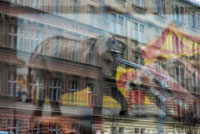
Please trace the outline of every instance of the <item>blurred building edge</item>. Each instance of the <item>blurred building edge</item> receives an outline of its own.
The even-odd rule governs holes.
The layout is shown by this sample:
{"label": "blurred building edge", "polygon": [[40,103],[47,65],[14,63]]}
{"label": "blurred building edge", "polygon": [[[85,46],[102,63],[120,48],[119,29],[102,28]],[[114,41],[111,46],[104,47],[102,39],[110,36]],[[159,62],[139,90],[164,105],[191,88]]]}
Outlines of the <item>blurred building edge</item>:
{"label": "blurred building edge", "polygon": [[[157,117],[160,113],[159,108],[159,102],[154,94],[146,90],[149,87],[145,85],[141,88],[136,86],[134,91],[127,90],[127,79],[131,80],[135,73],[125,65],[120,64],[115,61],[107,50],[118,45],[117,49],[121,51],[121,58],[138,64],[145,65],[144,60],[139,48],[160,37],[162,32],[172,21],[178,27],[190,34],[195,35],[199,34],[200,28],[200,15],[199,6],[191,5],[188,1],[170,0],[135,0],[131,1],[123,0],[90,0],[86,1],[82,0],[72,0],[68,1],[62,0],[0,0],[0,58],[1,62],[0,67],[0,93],[1,97],[0,122],[0,130],[5,131],[11,131],[15,133],[77,133],[86,134],[93,133],[116,134],[133,133],[137,134],[152,133],[156,133],[157,125]],[[200,90],[199,82],[199,54],[189,56],[185,56],[184,63],[180,59],[173,61],[169,60],[160,63],[159,60],[166,59],[161,56],[157,57],[157,62],[169,73],[171,77],[178,81],[176,86],[181,86],[194,96],[198,98]],[[170,106],[169,115],[163,126],[165,133],[199,133],[199,113],[199,104],[197,100],[196,107],[190,107],[190,111],[195,111],[188,117],[184,121],[177,118],[181,110],[173,103]],[[174,45],[173,51],[178,48]],[[199,45],[198,40],[194,46]],[[188,40],[191,45],[192,40]]]}

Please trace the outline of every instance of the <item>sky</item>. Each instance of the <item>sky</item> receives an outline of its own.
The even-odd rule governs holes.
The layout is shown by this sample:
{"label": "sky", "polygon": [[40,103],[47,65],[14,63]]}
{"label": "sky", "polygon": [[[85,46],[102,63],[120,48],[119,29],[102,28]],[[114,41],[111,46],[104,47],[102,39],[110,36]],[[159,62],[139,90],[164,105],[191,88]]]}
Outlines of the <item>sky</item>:
{"label": "sky", "polygon": [[200,0],[188,0],[196,4],[200,5]]}

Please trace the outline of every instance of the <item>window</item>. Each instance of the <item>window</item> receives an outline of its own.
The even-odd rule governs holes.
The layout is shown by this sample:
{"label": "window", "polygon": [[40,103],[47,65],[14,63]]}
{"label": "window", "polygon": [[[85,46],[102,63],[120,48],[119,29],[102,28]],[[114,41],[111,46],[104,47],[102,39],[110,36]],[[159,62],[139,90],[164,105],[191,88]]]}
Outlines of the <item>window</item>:
{"label": "window", "polygon": [[146,130],[145,129],[141,129],[141,134],[146,134]]}
{"label": "window", "polygon": [[55,124],[49,123],[48,128],[48,133],[51,134],[60,134],[61,133],[60,128],[58,124]]}
{"label": "window", "polygon": [[88,24],[93,25],[95,24],[94,19],[95,21],[95,7],[91,5],[88,5],[87,8]]}
{"label": "window", "polygon": [[139,36],[139,40],[140,42],[144,42],[144,25],[140,24]]}
{"label": "window", "polygon": [[35,80],[30,84],[31,86],[32,91],[35,90],[35,95],[34,96],[35,98],[33,99],[39,100],[43,100],[45,95],[44,94],[44,78],[41,76],[36,76]]}
{"label": "window", "polygon": [[196,26],[196,16],[195,12],[192,12],[188,15],[190,15],[189,18],[189,23],[192,28],[195,28]]}
{"label": "window", "polygon": [[200,29],[200,14],[198,14],[198,21],[197,19],[198,25],[198,29]]}
{"label": "window", "polygon": [[51,12],[57,14],[58,14],[58,11],[60,7],[59,6],[59,0],[53,0],[51,3]]}
{"label": "window", "polygon": [[119,134],[124,134],[124,129],[125,128],[121,127],[119,129]]}
{"label": "window", "polygon": [[70,0],[70,14],[73,20],[74,19],[78,19],[76,18],[79,11],[79,1],[77,0]]}
{"label": "window", "polygon": [[89,43],[88,48],[87,61],[87,63],[91,64],[95,64],[95,45],[93,44],[90,45]]}
{"label": "window", "polygon": [[24,44],[25,46],[24,39],[24,28],[21,26],[18,27],[18,31],[17,44],[17,49],[20,50],[24,50],[25,48]]}
{"label": "window", "polygon": [[111,14],[111,32],[114,33],[116,32],[116,29],[117,17],[115,14]]}
{"label": "window", "polygon": [[179,7],[178,5],[174,5],[176,6],[173,6],[173,14],[172,12],[173,16],[173,21],[177,23],[183,23],[184,13],[184,7]]}
{"label": "window", "polygon": [[154,13],[159,14],[157,15],[163,16],[165,12],[165,0],[154,0]]}
{"label": "window", "polygon": [[68,40],[68,47],[69,51],[67,52],[69,52],[69,56],[70,60],[77,61],[79,61],[79,53],[80,49],[79,51],[80,47],[80,42],[78,41],[72,40]]}
{"label": "window", "polygon": [[78,90],[78,81],[76,80],[72,80],[71,82],[71,79],[68,83],[68,91],[73,91],[73,92]]}
{"label": "window", "polygon": [[17,38],[16,31],[16,26],[11,24],[10,24],[8,28],[9,28],[8,31],[8,37],[9,47],[12,48],[16,48],[16,36]]}
{"label": "window", "polygon": [[124,35],[125,31],[124,22],[125,20],[124,16],[120,15],[119,15],[112,13],[111,16],[111,32],[116,34],[116,33],[120,35]]}
{"label": "window", "polygon": [[175,78],[179,83],[180,81],[181,85],[185,87],[186,86],[185,83],[186,85],[185,80],[185,73],[184,68],[180,67],[175,67]]}
{"label": "window", "polygon": [[[196,90],[196,74],[194,72],[192,75],[192,86],[194,90]],[[195,92],[197,91],[193,91]]]}
{"label": "window", "polygon": [[158,0],[154,0],[154,13],[158,13],[159,11]]}
{"label": "window", "polygon": [[175,67],[176,70],[175,73],[176,71],[175,75],[176,73],[175,77],[177,81],[180,81],[180,76],[179,67]]}
{"label": "window", "polygon": [[115,127],[111,127],[111,134],[116,134],[117,132],[117,128]]}
{"label": "window", "polygon": [[181,85],[185,87],[185,83],[184,80],[185,82],[185,77],[184,68],[181,68],[180,71],[181,83]]}
{"label": "window", "polygon": [[178,23],[179,10],[180,9],[176,6],[175,5],[174,11],[173,15],[174,13],[174,21],[177,21]]}
{"label": "window", "polygon": [[76,94],[73,93],[77,91],[78,91],[79,87],[79,84],[77,80],[69,80],[68,83],[68,93],[70,93],[69,100],[69,101],[73,103],[77,103],[78,98],[77,98]]}
{"label": "window", "polygon": [[134,134],[139,134],[139,128],[134,128]]}
{"label": "window", "polygon": [[[29,130],[30,133],[33,134],[40,134],[41,130],[40,132],[41,126],[39,122],[35,122],[32,129],[32,126]],[[30,121],[29,123],[31,123]]]}
{"label": "window", "polygon": [[[90,104],[96,105],[97,103],[96,97],[91,97],[94,96],[94,91],[93,93],[94,89],[94,83],[88,83],[86,84],[87,86],[85,87],[89,87],[89,91],[86,93],[88,94],[87,97],[88,98],[86,103],[88,104],[92,103]],[[92,78],[91,81],[93,81]]]}
{"label": "window", "polygon": [[33,1],[32,6],[34,8],[38,8],[39,6],[39,0],[33,0],[32,3]]}
{"label": "window", "polygon": [[144,0],[133,0],[133,4],[137,6],[144,7]]}
{"label": "window", "polygon": [[179,17],[180,23],[183,23],[184,19],[184,7],[180,7],[180,13]]}
{"label": "window", "polygon": [[138,0],[134,0],[134,5],[138,5]]}
{"label": "window", "polygon": [[54,101],[58,102],[59,100],[60,95],[62,86],[62,79],[58,78],[51,78],[50,81],[50,87],[49,85],[50,93],[50,97],[51,101]]}
{"label": "window", "polygon": [[16,77],[16,72],[14,71],[10,71],[8,74],[8,95],[11,96],[15,96],[16,95],[17,97],[18,93],[17,91],[16,93],[16,82],[17,84]]}
{"label": "window", "polygon": [[142,24],[140,24],[136,22],[134,22],[133,25],[133,39],[143,43],[145,42],[144,35],[144,25]]}
{"label": "window", "polygon": [[144,0],[140,0],[140,5],[139,3],[140,7],[144,7]]}
{"label": "window", "polygon": [[7,122],[7,128],[9,132],[12,132],[16,134],[20,134],[20,120],[16,119],[8,119]]}
{"label": "window", "polygon": [[198,79],[197,86],[198,94],[200,91],[200,78],[198,76],[198,78],[197,81]]}
{"label": "window", "polygon": [[30,49],[25,51],[33,52],[34,52],[34,51],[37,46],[39,41],[38,40],[38,35],[37,31],[33,30],[31,30],[30,37],[29,42],[30,40],[29,48]]}
{"label": "window", "polygon": [[176,34],[173,34],[173,52],[175,53],[179,53],[179,42],[180,44],[179,39]]}
{"label": "window", "polygon": [[120,35],[124,35],[124,27],[123,29],[124,25],[124,17],[122,16],[118,16],[118,34]]}
{"label": "window", "polygon": [[133,35],[133,39],[138,40],[138,23],[136,22],[134,22]]}
{"label": "window", "polygon": [[165,5],[165,1],[164,0],[160,0],[160,15],[163,16],[164,15]]}
{"label": "window", "polygon": [[133,62],[137,64],[143,65],[144,62],[143,61],[142,57],[138,55],[136,55],[135,57],[134,55]]}

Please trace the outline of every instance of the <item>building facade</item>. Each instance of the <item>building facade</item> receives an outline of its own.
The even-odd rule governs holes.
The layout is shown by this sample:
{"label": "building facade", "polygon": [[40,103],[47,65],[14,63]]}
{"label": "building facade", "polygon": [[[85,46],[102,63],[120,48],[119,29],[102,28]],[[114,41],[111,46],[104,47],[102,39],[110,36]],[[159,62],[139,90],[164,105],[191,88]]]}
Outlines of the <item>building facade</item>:
{"label": "building facade", "polygon": [[[200,29],[200,12],[199,5],[190,1],[171,0],[61,0],[0,0],[0,7],[0,100],[1,107],[0,118],[0,131],[12,132],[17,134],[26,133],[34,134],[45,133],[52,133],[59,134],[64,133],[87,134],[91,133],[100,134],[149,134],[160,133],[171,134],[175,133],[196,134],[200,133],[199,126],[199,91],[200,93],[199,63],[200,41],[199,37]],[[141,65],[139,70],[129,64],[131,62]],[[117,58],[122,59],[129,62],[123,63],[117,60]],[[166,87],[162,86],[166,79]]]}

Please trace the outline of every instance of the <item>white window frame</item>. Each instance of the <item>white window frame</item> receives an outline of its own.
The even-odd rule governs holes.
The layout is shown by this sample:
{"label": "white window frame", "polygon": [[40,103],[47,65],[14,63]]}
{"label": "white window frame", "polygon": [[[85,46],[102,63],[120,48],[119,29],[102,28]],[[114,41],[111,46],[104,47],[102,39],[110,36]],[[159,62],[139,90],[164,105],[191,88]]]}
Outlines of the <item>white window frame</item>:
{"label": "white window frame", "polygon": [[189,14],[189,23],[190,27],[195,28],[196,28],[196,12],[195,11],[191,11]]}
{"label": "white window frame", "polygon": [[[50,96],[50,100],[54,102],[59,102],[59,99],[62,87],[62,79],[60,78],[50,78],[49,86]],[[57,91],[54,91],[55,90]]]}
{"label": "white window frame", "polygon": [[145,42],[144,37],[144,32],[145,26],[142,24],[140,24],[139,27],[139,42],[145,43],[143,42]]}
{"label": "white window frame", "polygon": [[112,33],[116,33],[117,29],[116,31],[117,23],[117,15],[113,13],[111,15],[111,31]]}
{"label": "white window frame", "polygon": [[95,64],[95,44],[88,44],[87,48],[88,47],[87,59],[87,63],[91,64]]}
{"label": "white window frame", "polygon": [[15,71],[9,71],[8,74],[8,94],[9,96],[13,96],[16,95],[17,97],[17,93],[18,94],[16,89],[17,83],[17,76]]}
{"label": "white window frame", "polygon": [[35,82],[34,80],[31,84],[30,82],[31,88],[32,90],[36,89],[36,98],[34,99],[39,100],[45,99],[44,98],[45,94],[44,89],[45,89],[44,84],[44,78],[41,76],[36,76],[35,78]]}
{"label": "white window frame", "polygon": [[70,0],[70,13],[71,19],[75,20],[76,18],[77,20],[78,14],[79,10],[78,12],[79,8],[78,10],[79,6],[79,0]]}
{"label": "white window frame", "polygon": [[139,6],[142,7],[144,7],[145,3],[145,0],[140,0],[139,2]]}
{"label": "white window frame", "polygon": [[39,8],[39,4],[40,4],[39,0],[32,0],[33,4],[32,2],[32,7],[35,8]]}
{"label": "white window frame", "polygon": [[87,8],[87,18],[88,24],[94,26],[95,24],[95,6],[93,5],[89,5],[88,3]]}
{"label": "white window frame", "polygon": [[134,5],[138,5],[137,6],[139,5],[138,2],[139,4],[138,0],[133,0]]}
{"label": "white window frame", "polygon": [[158,0],[154,0],[154,13],[158,13],[159,11]]}
{"label": "white window frame", "polygon": [[[119,15],[118,14],[117,21],[118,26],[116,27],[118,27],[117,32],[119,35],[124,35],[124,24],[125,18],[123,16]],[[122,21],[119,20],[122,19]]]}
{"label": "white window frame", "polygon": [[139,26],[138,22],[134,22],[133,25],[133,38],[134,40],[138,40],[138,24]]}
{"label": "white window frame", "polygon": [[79,87],[79,81],[74,79],[72,79],[68,81],[68,87],[67,92],[70,93],[71,93],[69,97],[71,97],[68,99],[72,101],[69,102],[72,103],[77,104],[78,103],[78,99],[75,93],[74,95],[75,90],[76,91],[78,91]]}
{"label": "white window frame", "polygon": [[16,29],[16,25],[12,24],[9,24],[8,30],[9,28],[8,33],[8,39],[9,45],[8,43],[9,46],[7,47],[14,48],[15,50],[16,46],[16,42],[17,38],[16,40],[17,36]]}

